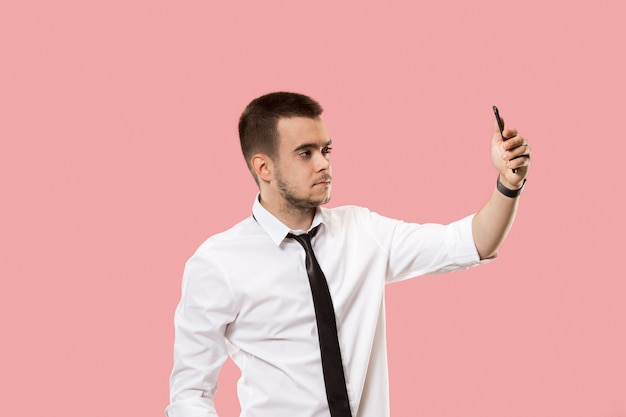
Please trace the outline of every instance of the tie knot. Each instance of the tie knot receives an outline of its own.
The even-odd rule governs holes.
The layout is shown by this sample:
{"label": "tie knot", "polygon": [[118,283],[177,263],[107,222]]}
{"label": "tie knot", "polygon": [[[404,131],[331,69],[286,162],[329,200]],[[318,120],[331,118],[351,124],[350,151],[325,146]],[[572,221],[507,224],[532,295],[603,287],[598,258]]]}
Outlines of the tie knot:
{"label": "tie knot", "polygon": [[308,233],[304,233],[297,235],[292,233],[288,233],[287,236],[289,238],[293,238],[306,248],[311,246],[311,238],[314,237],[318,230],[319,226],[319,225],[311,229]]}

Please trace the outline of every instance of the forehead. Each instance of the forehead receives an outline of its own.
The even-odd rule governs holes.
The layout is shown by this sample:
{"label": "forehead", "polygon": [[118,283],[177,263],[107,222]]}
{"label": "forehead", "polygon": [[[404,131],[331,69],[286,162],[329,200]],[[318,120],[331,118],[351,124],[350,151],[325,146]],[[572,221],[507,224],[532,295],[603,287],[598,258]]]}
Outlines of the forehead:
{"label": "forehead", "polygon": [[323,122],[320,117],[315,118],[299,117],[293,117],[291,118],[281,118],[278,122],[277,129],[280,146],[298,146],[304,143],[318,144],[321,145],[326,144],[330,139]]}

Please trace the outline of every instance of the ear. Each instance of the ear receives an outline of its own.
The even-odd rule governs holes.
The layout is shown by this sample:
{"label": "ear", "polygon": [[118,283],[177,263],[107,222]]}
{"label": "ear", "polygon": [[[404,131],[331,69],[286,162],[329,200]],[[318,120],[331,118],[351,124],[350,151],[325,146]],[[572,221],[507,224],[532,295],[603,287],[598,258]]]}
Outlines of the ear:
{"label": "ear", "polygon": [[258,178],[263,181],[268,182],[272,179],[273,165],[271,158],[264,154],[259,153],[252,156],[251,161],[251,165],[253,170]]}

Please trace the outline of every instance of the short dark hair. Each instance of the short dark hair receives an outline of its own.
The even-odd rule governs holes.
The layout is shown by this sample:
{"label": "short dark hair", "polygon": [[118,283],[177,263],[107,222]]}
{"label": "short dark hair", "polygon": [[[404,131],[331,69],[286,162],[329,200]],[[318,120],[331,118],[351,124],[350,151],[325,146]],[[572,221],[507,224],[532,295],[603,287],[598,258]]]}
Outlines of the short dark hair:
{"label": "short dark hair", "polygon": [[303,117],[315,118],[320,116],[323,110],[319,103],[306,95],[289,92],[273,92],[252,100],[244,110],[239,120],[238,128],[241,147],[243,155],[249,168],[258,183],[258,180],[251,165],[251,157],[257,153],[264,153],[274,159],[278,153],[278,139],[277,126],[280,118]]}

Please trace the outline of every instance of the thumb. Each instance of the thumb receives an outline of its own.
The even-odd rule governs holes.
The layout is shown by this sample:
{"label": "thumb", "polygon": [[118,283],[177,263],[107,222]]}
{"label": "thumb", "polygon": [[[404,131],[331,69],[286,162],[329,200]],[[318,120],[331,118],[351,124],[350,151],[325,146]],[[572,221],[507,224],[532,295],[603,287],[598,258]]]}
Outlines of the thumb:
{"label": "thumb", "polygon": [[500,126],[497,119],[494,121],[494,133],[496,133],[501,134],[504,130],[505,125],[504,120],[501,116],[499,116],[501,123],[502,129],[500,129]]}
{"label": "thumb", "polygon": [[[492,145],[496,145],[500,143],[500,142],[504,140],[504,138],[501,131],[498,123],[497,120],[494,120],[493,130],[492,141]],[[504,126],[504,122],[502,122],[502,126]]]}

